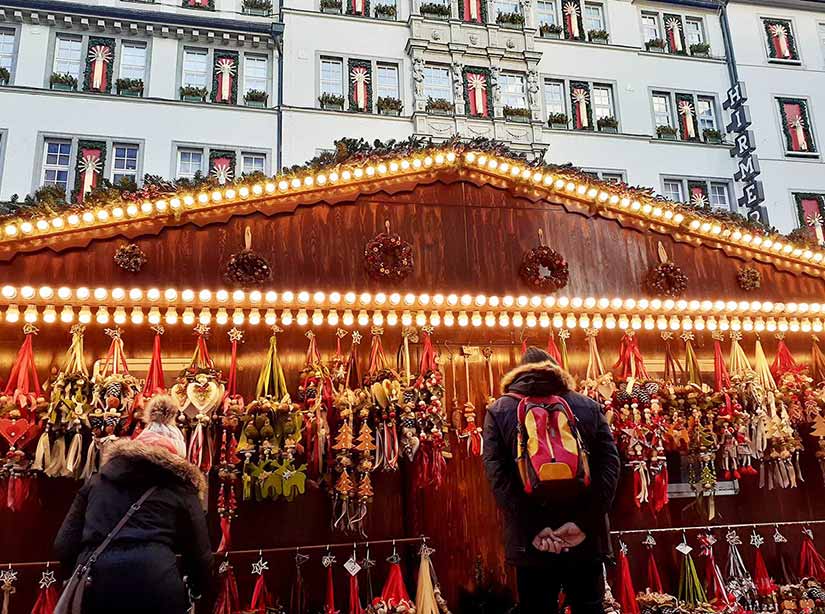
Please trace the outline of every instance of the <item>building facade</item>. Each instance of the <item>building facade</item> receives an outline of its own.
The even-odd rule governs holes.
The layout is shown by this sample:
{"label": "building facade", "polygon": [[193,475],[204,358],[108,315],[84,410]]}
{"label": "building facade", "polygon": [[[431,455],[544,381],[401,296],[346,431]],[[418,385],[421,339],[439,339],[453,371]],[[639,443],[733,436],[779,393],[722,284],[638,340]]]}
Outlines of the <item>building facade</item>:
{"label": "building facade", "polygon": [[[75,199],[100,178],[185,177],[209,173],[221,178],[298,164],[330,148],[337,137],[401,139],[411,136],[492,138],[555,163],[570,162],[602,179],[650,187],[672,200],[737,210],[745,194],[757,194],[771,224],[786,232],[825,217],[825,188],[817,116],[825,111],[825,3],[805,0],[731,2],[725,9],[715,0],[290,0],[271,6],[268,0],[101,0],[94,4],[52,0],[0,0],[0,66],[7,69],[8,83],[0,88],[0,199],[27,194],[45,183],[62,184]],[[733,83],[745,83],[748,109],[736,115],[749,125],[735,125],[725,103]],[[739,158],[730,154],[737,132],[748,134],[748,149]]]}

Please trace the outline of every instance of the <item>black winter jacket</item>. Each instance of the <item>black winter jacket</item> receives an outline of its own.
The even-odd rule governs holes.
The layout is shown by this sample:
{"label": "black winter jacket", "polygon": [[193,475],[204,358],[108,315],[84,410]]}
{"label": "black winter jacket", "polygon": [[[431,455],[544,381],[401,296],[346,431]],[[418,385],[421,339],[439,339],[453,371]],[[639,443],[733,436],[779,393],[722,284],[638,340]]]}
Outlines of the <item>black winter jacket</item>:
{"label": "black winter jacket", "polygon": [[539,552],[532,547],[533,538],[545,527],[555,529],[567,522],[575,522],[588,536],[583,543],[570,551],[569,556],[591,557],[608,555],[610,551],[607,513],[611,508],[619,478],[620,460],[612,434],[597,403],[583,395],[573,392],[573,378],[552,361],[519,366],[506,374],[502,381],[502,390],[527,396],[559,395],[566,400],[577,420],[577,425],[589,454],[592,483],[583,495],[565,505],[552,504],[535,496],[526,496],[516,462],[518,418],[517,411],[519,400],[506,395],[498,399],[487,411],[484,426],[484,465],[495,497],[504,517],[504,531],[507,561],[512,565],[525,566],[542,564],[555,555]]}
{"label": "black winter jacket", "polygon": [[184,614],[188,609],[188,599],[175,556],[181,553],[183,573],[188,577],[189,589],[196,594],[208,587],[211,571],[212,556],[201,498],[205,495],[206,485],[201,472],[188,461],[157,446],[146,445],[136,440],[119,440],[105,446],[102,470],[86,482],[78,493],[56,538],[55,547],[64,569],[71,570],[80,562],[85,560],[147,489],[156,485],[156,490],[117,535],[92,568],[92,582],[84,597],[84,614]]}

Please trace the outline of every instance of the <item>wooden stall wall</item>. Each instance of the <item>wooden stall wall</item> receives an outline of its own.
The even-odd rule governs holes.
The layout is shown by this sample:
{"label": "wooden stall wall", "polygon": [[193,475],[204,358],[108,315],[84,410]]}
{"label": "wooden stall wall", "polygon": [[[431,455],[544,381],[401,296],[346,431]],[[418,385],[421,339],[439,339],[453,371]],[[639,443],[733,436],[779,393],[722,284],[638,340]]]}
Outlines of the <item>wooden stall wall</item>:
{"label": "wooden stall wall", "polygon": [[[268,259],[274,269],[273,290],[391,291],[369,280],[363,270],[362,253],[365,242],[382,230],[385,220],[415,247],[416,270],[398,292],[526,294],[517,272],[523,252],[537,244],[537,229],[542,228],[548,244],[568,258],[571,284],[561,293],[571,296],[642,296],[640,282],[655,259],[658,240],[690,278],[687,297],[759,300],[820,300],[824,287],[821,280],[780,271],[768,265],[754,264],[762,273],[762,288],[747,294],[738,288],[735,272],[742,262],[710,249],[692,247],[663,236],[624,229],[617,222],[567,213],[552,205],[533,203],[492,187],[480,188],[466,183],[434,184],[407,193],[364,197],[352,203],[304,207],[291,214],[271,217],[255,214],[200,229],[187,225],[137,240],[149,262],[138,276],[118,269],[111,258],[123,239],[98,240],[85,249],[17,255],[11,262],[0,264],[0,278],[11,284],[125,287],[222,288],[221,265],[243,245],[244,228],[251,226],[255,250]],[[434,561],[448,600],[455,605],[461,589],[472,588],[476,561],[497,581],[511,584],[500,544],[499,519],[479,458],[468,458],[462,444],[452,438],[453,453],[444,487],[437,491],[414,490],[411,469],[403,464],[400,473],[375,475],[376,494],[367,528],[371,540],[427,534],[436,550]],[[330,498],[322,491],[313,490],[292,502],[241,504],[234,528],[234,548],[245,549],[345,541],[330,531]],[[74,481],[42,479],[29,509],[18,514],[0,511],[0,562],[51,559],[51,541],[78,485]],[[805,455],[806,484],[794,491],[768,492],[745,480],[739,497],[718,497],[719,523],[754,522],[825,517],[822,477],[810,450]],[[436,330],[434,338],[444,359],[462,345],[492,345],[496,393],[501,375],[518,362],[521,330],[458,328]],[[675,500],[657,516],[634,507],[628,484],[623,484],[611,519],[617,530],[696,523],[686,500]],[[239,391],[252,396],[269,335],[266,325],[246,326],[246,339],[239,352]],[[66,326],[43,326],[35,341],[35,357],[42,377],[61,365],[70,337]],[[465,386],[463,358],[455,357],[457,403],[470,397],[482,415],[490,385],[483,364],[470,364],[470,395]],[[293,391],[305,356],[305,332],[294,325],[279,340],[280,356]],[[169,327],[162,341],[164,357],[191,355],[195,343],[191,330],[180,325]],[[23,336],[19,327],[3,323],[0,327],[0,378],[7,374]],[[146,327],[123,326],[128,358],[149,358],[152,335]],[[272,559],[271,586],[282,599],[288,599],[293,567],[291,556],[281,555]],[[23,612],[32,606],[39,570],[23,571],[11,611]],[[230,361],[226,327],[213,326],[209,347],[217,366],[226,372]],[[575,328],[568,342],[572,371],[581,377],[586,367],[587,348],[583,331]],[[86,355],[89,363],[105,354],[109,339],[94,322],[86,332]],[[661,358],[665,350],[658,332],[640,333],[641,352],[650,359]],[[602,331],[599,342],[606,365],[614,363],[619,341],[618,331]],[[320,556],[315,556],[306,567],[316,604],[323,599]],[[248,599],[252,583],[249,557],[235,561],[244,600]],[[317,330],[319,347],[326,358],[334,350],[334,330],[326,325]],[[807,335],[792,335],[786,340],[798,359],[806,357],[811,346]],[[701,360],[712,358],[712,340],[707,332],[696,334],[695,348]],[[530,343],[545,346],[547,331],[538,328],[526,331]],[[384,346],[392,356],[399,343],[398,330],[388,329]],[[676,557],[671,548],[659,563],[675,578]],[[448,404],[454,401],[451,368],[445,359]],[[210,506],[210,526],[216,541],[218,524],[213,500]],[[366,366],[369,330],[363,330],[362,367]],[[762,340],[771,359],[776,340],[767,335]],[[627,539],[632,553],[642,551],[637,539]],[[752,357],[753,335],[742,343]],[[379,560],[390,553],[386,549],[372,552]],[[382,580],[380,567],[374,575],[376,585]],[[339,599],[345,595],[341,576]]]}

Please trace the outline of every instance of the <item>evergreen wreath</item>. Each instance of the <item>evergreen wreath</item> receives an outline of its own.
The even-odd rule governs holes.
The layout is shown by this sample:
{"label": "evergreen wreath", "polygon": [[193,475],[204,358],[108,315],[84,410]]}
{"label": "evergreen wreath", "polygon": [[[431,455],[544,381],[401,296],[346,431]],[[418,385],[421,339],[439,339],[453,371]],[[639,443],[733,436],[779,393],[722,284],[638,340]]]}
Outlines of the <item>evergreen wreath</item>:
{"label": "evergreen wreath", "polygon": [[218,82],[218,75],[217,64],[220,59],[229,59],[234,61],[235,73],[232,77],[230,99],[228,104],[233,105],[237,103],[239,69],[239,53],[231,51],[215,50],[212,62],[212,75],[211,98],[212,102],[216,102],[219,91]]}
{"label": "evergreen wreath", "polygon": [[543,232],[540,228],[538,232],[540,245],[525,252],[519,271],[519,275],[533,290],[547,292],[558,290],[566,286],[569,280],[569,273],[568,264],[562,255],[544,244]]}
{"label": "evergreen wreath", "polygon": [[137,273],[141,270],[148,260],[147,256],[137,244],[122,244],[116,251],[114,258],[115,263],[122,269],[133,273]]}
{"label": "evergreen wreath", "polygon": [[684,273],[681,268],[668,260],[667,254],[661,242],[658,243],[658,253],[660,262],[649,271],[646,276],[643,283],[644,289],[649,293],[656,296],[671,298],[676,298],[681,296],[687,288],[688,278]]}
{"label": "evergreen wreath", "polygon": [[396,233],[391,232],[389,221],[385,221],[386,231],[379,234],[366,244],[364,252],[364,259],[365,268],[369,276],[375,280],[399,282],[404,280],[414,269],[414,258],[411,244],[404,240]]}
{"label": "evergreen wreath", "polygon": [[245,288],[260,286],[269,281],[272,275],[272,270],[269,264],[263,257],[252,251],[252,235],[250,227],[246,227],[244,234],[245,246],[243,250],[232,255],[223,268],[223,279],[228,284]]}
{"label": "evergreen wreath", "polygon": [[[110,61],[105,63],[106,79],[106,93],[110,93],[113,83],[112,77],[115,54],[115,40],[111,38],[99,37],[90,37],[87,46],[87,50],[97,46],[108,47],[110,54]],[[85,65],[83,83],[83,91],[91,91],[92,73],[92,62],[88,55],[88,50],[85,61]]]}
{"label": "evergreen wreath", "polygon": [[761,272],[754,267],[748,266],[743,266],[737,272],[737,280],[740,288],[745,291],[752,291],[761,287]]}
{"label": "evergreen wreath", "polygon": [[[471,112],[470,100],[471,92],[469,91],[468,74],[478,74],[485,78],[487,89],[487,115],[475,115],[475,117],[490,117],[492,113],[491,101],[492,99],[492,85],[491,72],[489,68],[465,67],[462,69],[463,90],[465,106],[465,114],[470,116]],[[483,7],[486,3],[482,2]]]}
{"label": "evergreen wreath", "polygon": [[810,116],[807,101],[803,99],[789,98],[777,98],[782,124],[782,129],[786,144],[786,150],[793,154],[798,154],[802,152],[792,150],[793,141],[787,115],[785,108],[785,104],[799,104],[804,133],[809,147],[807,151],[802,153],[816,153],[818,150],[812,134],[810,122]]}

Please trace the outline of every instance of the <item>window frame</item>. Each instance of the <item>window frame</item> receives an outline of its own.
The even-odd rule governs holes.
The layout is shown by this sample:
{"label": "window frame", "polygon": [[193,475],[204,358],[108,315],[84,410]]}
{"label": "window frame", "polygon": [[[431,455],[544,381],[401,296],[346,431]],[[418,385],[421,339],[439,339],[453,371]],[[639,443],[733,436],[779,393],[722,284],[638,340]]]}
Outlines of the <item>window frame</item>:
{"label": "window frame", "polygon": [[209,157],[210,151],[215,150],[233,152],[235,158],[234,177],[240,177],[243,172],[243,156],[248,155],[264,155],[265,163],[264,173],[269,176],[275,153],[273,149],[235,145],[224,145],[212,143],[185,141],[173,141],[171,142],[170,163],[170,171],[173,176],[178,177],[178,151],[183,150],[199,151],[202,156],[202,169],[204,176],[209,172]]}
{"label": "window frame", "polygon": [[[211,94],[212,86],[212,70],[210,70],[213,60],[213,52],[210,48],[184,45],[182,49],[182,54],[179,75],[180,82],[179,87],[205,87],[208,94]],[[204,84],[200,85],[187,82],[186,77],[187,70],[186,67],[187,54],[199,55],[204,57]]]}
{"label": "window frame", "polygon": [[80,44],[79,48],[78,69],[77,74],[70,73],[78,79],[78,88],[83,81],[84,65],[84,58],[87,52],[88,42],[88,35],[76,34],[78,33],[61,31],[55,33],[54,40],[54,46],[51,61],[51,72],[47,77],[47,81],[52,74],[64,74],[68,71],[59,71],[57,66],[59,49],[61,40],[77,40]]}
{"label": "window frame", "polygon": [[[607,20],[607,13],[605,4],[603,2],[595,1],[582,2],[583,15],[582,16],[582,21],[586,33],[592,30],[600,30],[609,31]],[[600,14],[601,27],[597,28],[589,28],[587,22],[587,8],[597,8]]]}
{"label": "window frame", "polygon": [[[794,17],[784,15],[782,16],[773,16],[762,14],[758,16],[760,29],[760,33],[765,58],[768,64],[776,64],[790,66],[804,66],[802,52],[798,35],[799,30]],[[790,34],[794,37],[797,59],[772,58],[770,55],[770,43],[766,32],[765,21],[783,21],[789,23],[791,30]]]}
{"label": "window frame", "polygon": [[[181,178],[192,179],[200,172],[202,177],[208,173],[208,168],[205,168],[204,162],[208,160],[208,155],[203,149],[195,147],[176,147],[175,152],[176,164],[175,179]],[[185,153],[190,154],[190,158],[188,164],[190,172],[192,163],[191,155],[196,154],[200,156],[200,168],[193,173],[185,175],[182,171],[182,155]]]}
{"label": "window frame", "polygon": [[430,86],[428,86],[427,79],[428,70],[432,71],[436,70],[446,72],[446,90],[448,95],[442,98],[454,104],[454,96],[452,76],[451,70],[449,65],[434,62],[430,63],[425,62],[423,69],[424,73],[424,97],[426,101],[430,98],[439,99],[433,96],[430,96],[429,90]]}
{"label": "window frame", "polygon": [[387,70],[392,69],[395,75],[394,80],[394,93],[392,97],[400,100],[401,82],[400,69],[398,64],[389,62],[376,62],[374,71],[375,77],[375,93],[374,95],[376,100],[382,96],[381,90],[382,86],[380,82],[380,76],[381,69]]}
{"label": "window frame", "polygon": [[[263,159],[263,164],[260,172],[268,175],[268,164],[269,158],[265,152],[245,150],[240,152],[240,160],[238,164],[239,167],[238,172],[238,177],[246,173],[244,167],[246,159],[250,157],[259,157]],[[257,169],[249,172],[258,172],[258,169]]]}
{"label": "window frame", "polygon": [[665,28],[664,19],[665,14],[678,16],[681,19],[686,49],[685,54],[671,53],[666,50],[664,55],[680,57],[697,58],[690,53],[690,43],[687,36],[686,22],[690,21],[699,22],[701,31],[703,36],[703,42],[709,42],[707,23],[706,16],[666,10],[645,9],[640,11],[640,26],[642,35],[641,48],[646,50],[646,44],[650,39],[644,40],[644,34],[645,30],[644,21],[644,16],[655,17],[657,24],[657,38],[667,41],[667,32]]}
{"label": "window frame", "polygon": [[64,145],[68,146],[67,158],[65,166],[66,178],[65,189],[67,199],[71,191],[72,169],[72,161],[76,156],[76,150],[75,143],[70,139],[58,137],[49,137],[42,140],[41,153],[42,158],[40,166],[40,186],[51,185],[60,185],[60,182],[52,181],[47,181],[46,175],[48,171],[60,172],[65,169],[59,162],[61,154],[59,149],[57,154],[58,158],[58,163],[54,164],[49,164],[48,160],[49,152],[46,150],[48,145],[55,143],[59,146]]}
{"label": "window frame", "polygon": [[15,80],[19,52],[20,36],[20,28],[14,24],[3,23],[0,27],[0,31],[6,31],[11,33],[12,39],[12,48],[10,54],[10,62],[8,68],[10,75],[8,85],[13,85]]}
{"label": "window frame", "polygon": [[321,60],[326,59],[341,61],[342,94],[344,98],[344,112],[349,109],[349,89],[350,84],[348,70],[350,60],[357,60],[370,63],[371,81],[373,96],[372,106],[368,109],[368,113],[376,113],[375,103],[377,102],[377,71],[378,65],[395,66],[398,74],[398,99],[405,103],[405,64],[403,58],[395,58],[379,57],[366,55],[346,54],[324,50],[317,50],[315,54],[316,69],[315,80],[315,108],[321,109],[319,98],[323,92],[321,85]]}
{"label": "window frame", "polygon": [[710,101],[716,123],[716,128],[719,132],[724,143],[725,127],[722,121],[721,106],[718,96],[711,92],[705,92],[674,90],[659,88],[650,88],[649,92],[651,116],[653,123],[653,131],[652,138],[656,138],[657,127],[655,107],[653,103],[653,97],[657,95],[667,96],[669,100],[670,114],[671,121],[670,126],[680,131],[680,124],[678,114],[678,106],[676,102],[676,95],[692,96],[693,108],[697,112],[696,125],[699,132],[696,141],[677,138],[676,142],[680,143],[709,144],[704,137],[703,130],[698,120],[698,99],[706,99]]}
{"label": "window frame", "polygon": [[592,168],[588,167],[582,169],[582,172],[602,181],[610,181],[606,176],[613,176],[620,177],[622,182],[627,182],[627,171],[622,169]]}
{"label": "window frame", "polygon": [[[571,82],[586,83],[589,89],[594,123],[599,119],[596,115],[593,103],[593,92],[596,87],[609,87],[612,96],[613,116],[618,122],[617,132],[622,134],[622,124],[619,101],[617,94],[617,82],[609,80],[587,80],[569,76],[561,76],[553,74],[541,74],[541,84],[542,110],[545,120],[549,117],[550,111],[547,105],[545,85],[549,82],[557,82],[562,84],[562,103],[564,107],[563,112],[568,116],[568,124],[572,118],[572,111],[570,99]],[[594,125],[594,129],[586,132],[597,134],[604,134]]]}
{"label": "window frame", "polygon": [[662,39],[664,38],[662,28],[662,20],[661,13],[657,11],[644,10],[640,12],[640,30],[642,34],[642,48],[645,48],[646,43],[653,39],[645,38],[646,32],[645,34],[646,29],[644,17],[652,17],[656,22],[656,35],[655,39]]}
{"label": "window frame", "polygon": [[[323,94],[342,95],[346,101],[347,97],[347,93],[345,84],[346,80],[344,76],[344,67],[346,63],[343,57],[324,56],[319,57],[319,79],[318,77],[319,96]],[[323,78],[324,71],[323,70],[324,62],[332,63],[336,63],[340,69],[338,72],[340,87],[340,92],[336,92],[325,90],[322,84],[326,81]]]}
{"label": "window frame", "polygon": [[[683,22],[684,26],[685,43],[689,51],[691,45],[694,44],[707,42],[707,35],[705,25],[705,21],[703,18],[694,16],[684,16]],[[694,23],[698,24],[699,28],[698,30],[700,38],[698,41],[691,42],[688,32],[688,23]]]}
{"label": "window frame", "polygon": [[[119,50],[119,57],[117,63],[117,78],[128,78],[123,76],[124,60],[126,56],[123,49],[127,46],[142,46],[144,53],[143,73],[140,78],[144,84],[144,92],[146,91],[146,87],[148,76],[149,52],[149,45],[146,41],[125,38],[119,40],[116,45]],[[136,77],[127,77],[131,79]]]}
{"label": "window frame", "polygon": [[[502,106],[508,106],[514,108],[525,109],[529,109],[529,104],[527,99],[526,80],[526,75],[521,73],[510,71],[504,71],[500,74],[499,81],[499,86],[501,94],[501,98]],[[514,93],[505,90],[505,80],[520,80],[520,92]],[[507,104],[505,100],[509,98],[518,99],[518,105]]]}
{"label": "window frame", "polygon": [[[493,9],[494,13],[493,17],[494,23],[499,14],[508,13],[524,14],[523,8],[518,0],[493,0]],[[514,10],[510,11],[499,11],[499,4],[505,4],[513,7]],[[482,0],[483,2],[487,0]]]}
{"label": "window frame", "polygon": [[[733,187],[733,182],[730,178],[689,176],[664,174],[660,176],[661,195],[667,197],[664,187],[666,182],[678,182],[683,199],[688,199],[687,204],[690,204],[690,190],[689,183],[703,183],[708,199],[708,206],[715,209],[737,212],[738,206],[734,197]],[[726,188],[728,205],[725,209],[711,204],[711,190],[713,185],[722,185]]]}
{"label": "window frame", "polygon": [[[244,52],[241,56],[241,61],[243,73],[238,94],[239,100],[243,100],[246,93],[252,89],[259,89],[257,88],[248,88],[247,80],[249,79],[248,63],[251,59],[256,62],[263,60],[265,71],[263,78],[263,87],[261,91],[265,91],[269,97],[271,95],[270,86],[271,78],[270,57],[266,54],[252,52],[248,53]],[[261,77],[253,77],[258,81]]]}
{"label": "window frame", "polygon": [[[141,149],[140,144],[126,141],[116,141],[112,143],[109,155],[112,158],[108,175],[109,179],[113,184],[117,183],[114,175],[134,175],[134,182],[139,185],[140,177],[139,170],[141,155]],[[135,165],[134,172],[129,172],[129,169],[116,169],[117,157],[114,150],[118,147],[136,148]]]}
{"label": "window frame", "polygon": [[559,6],[557,0],[537,0],[535,7],[536,28],[547,22],[542,21],[538,8],[540,3],[552,6],[553,12],[553,19],[552,23],[547,23],[547,25],[561,25],[560,21]]}
{"label": "window frame", "polygon": [[[595,122],[604,117],[611,117],[616,118],[616,110],[615,93],[612,85],[607,83],[599,82],[592,82],[590,92],[591,100],[591,106],[593,113],[593,117]],[[597,89],[605,89],[608,93],[608,100],[610,111],[610,115],[598,115],[596,111],[595,93]]]}
{"label": "window frame", "polygon": [[[784,160],[791,160],[798,159],[805,160],[820,159],[822,152],[822,147],[816,127],[815,115],[812,109],[812,102],[810,96],[790,94],[772,94],[774,112],[779,130],[779,135]],[[796,151],[789,150],[787,144],[783,124],[782,114],[780,108],[782,98],[798,100],[805,103],[807,118],[810,125],[809,132],[812,136],[816,151],[812,152]]]}

